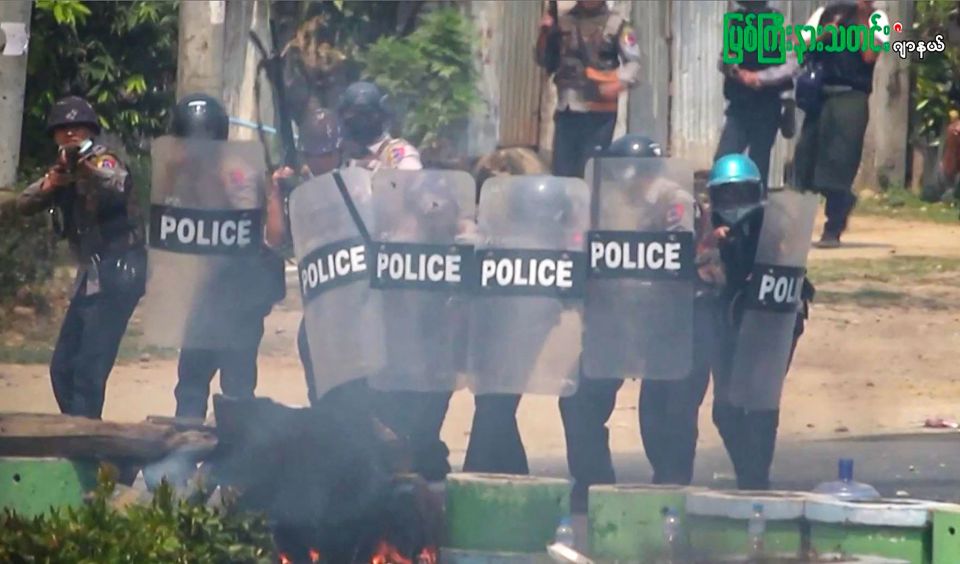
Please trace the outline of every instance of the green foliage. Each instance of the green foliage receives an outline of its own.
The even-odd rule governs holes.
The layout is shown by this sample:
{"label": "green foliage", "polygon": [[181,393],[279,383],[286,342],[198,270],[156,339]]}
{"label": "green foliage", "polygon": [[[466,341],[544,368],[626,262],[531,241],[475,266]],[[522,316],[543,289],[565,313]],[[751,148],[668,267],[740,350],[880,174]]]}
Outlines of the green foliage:
{"label": "green foliage", "polygon": [[72,94],[86,97],[98,111],[103,126],[119,135],[128,147],[135,149],[143,138],[155,135],[165,127],[167,109],[172,103],[175,90],[178,18],[175,2],[58,0],[38,0],[33,13],[25,105],[22,152],[26,169],[44,163],[52,156],[53,149],[44,131],[47,111],[58,98]]}
{"label": "green foliage", "polygon": [[941,0],[918,0],[915,5],[916,14],[914,29],[918,38],[929,40],[942,33],[947,49],[942,53],[927,53],[922,60],[915,61],[916,81],[913,95],[916,105],[914,136],[919,140],[933,144],[937,144],[947,122],[950,109],[958,109],[956,100],[951,100],[951,94],[955,96],[960,95],[960,44],[950,42],[948,35],[951,21],[960,22],[957,15],[958,3]]}
{"label": "green foliage", "polygon": [[20,290],[46,281],[52,273],[56,246],[48,224],[46,214],[25,217],[15,211],[12,201],[7,201],[0,210],[0,303],[10,299]]}
{"label": "green foliage", "polygon": [[909,220],[956,224],[957,220],[957,209],[952,202],[926,202],[916,195],[901,187],[893,187],[870,198],[862,198],[857,206],[857,214],[874,215]]}
{"label": "green foliage", "polygon": [[7,510],[0,517],[0,562],[55,562],[67,564],[80,563],[158,562],[191,564],[198,563],[272,563],[272,538],[264,520],[231,510],[216,510],[188,501],[175,499],[172,488],[165,484],[158,488],[150,505],[134,505],[122,512],[109,505],[116,481],[106,471],[102,471],[91,500],[82,507],[56,510],[34,518],[26,518]]}
{"label": "green foliage", "polygon": [[474,33],[467,19],[455,9],[444,8],[426,14],[415,31],[404,37],[385,36],[376,41],[359,58],[364,67],[363,74],[389,92],[399,107],[399,114],[404,115],[402,135],[423,148],[436,147],[452,127],[467,118],[478,97],[475,85],[475,73],[472,54]]}

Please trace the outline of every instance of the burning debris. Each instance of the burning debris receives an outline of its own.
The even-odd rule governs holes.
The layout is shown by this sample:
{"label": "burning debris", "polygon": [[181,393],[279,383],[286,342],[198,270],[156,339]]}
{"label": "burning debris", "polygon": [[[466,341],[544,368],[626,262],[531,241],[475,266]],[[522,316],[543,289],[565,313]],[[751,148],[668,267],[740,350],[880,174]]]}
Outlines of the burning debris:
{"label": "burning debris", "polygon": [[215,481],[239,489],[243,507],[264,513],[272,524],[276,545],[281,554],[279,561],[293,564],[321,562],[353,564],[435,564],[443,527],[442,508],[419,477],[406,473],[408,461],[403,444],[365,409],[343,396],[309,409],[289,408],[265,399],[235,401],[219,397],[215,399],[219,444],[213,459]]}

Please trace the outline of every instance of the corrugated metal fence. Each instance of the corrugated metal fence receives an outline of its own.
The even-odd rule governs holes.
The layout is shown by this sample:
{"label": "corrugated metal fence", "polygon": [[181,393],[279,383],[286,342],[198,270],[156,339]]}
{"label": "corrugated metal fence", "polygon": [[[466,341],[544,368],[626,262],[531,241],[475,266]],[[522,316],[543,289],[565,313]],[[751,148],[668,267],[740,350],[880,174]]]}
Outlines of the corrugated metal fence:
{"label": "corrugated metal fence", "polygon": [[[619,12],[630,14],[641,50],[642,77],[638,85],[629,91],[626,114],[628,131],[646,134],[668,145],[673,155],[691,160],[699,168],[709,168],[722,130],[726,103],[722,93],[722,77],[717,67],[723,43],[723,15],[737,7],[733,1],[666,0],[623,2],[615,2]],[[486,103],[489,110],[487,132],[496,134],[488,143],[503,146],[534,146],[549,154],[552,133],[551,120],[555,95],[545,76],[533,63],[532,52],[538,29],[537,23],[546,3],[514,0],[509,2],[471,2],[481,33],[481,61]],[[906,157],[906,131],[909,109],[908,61],[901,61],[891,53],[878,63],[871,106],[884,112],[883,120],[872,120],[865,142],[861,183],[878,185],[902,183]],[[769,4],[782,12],[788,24],[804,23],[818,6],[825,4],[827,0],[772,0]],[[791,161],[795,142],[778,137],[771,157],[770,186],[780,186]],[[879,0],[876,5],[909,28],[909,0]],[[560,1],[561,14],[574,2]],[[889,122],[897,125],[893,128],[880,125]],[[798,130],[803,117],[798,111]],[[877,171],[883,172],[884,179],[878,179]]]}
{"label": "corrugated metal fence", "polygon": [[[667,142],[673,155],[689,159],[702,168],[710,167],[722,128],[726,103],[722,91],[722,77],[717,68],[723,41],[723,15],[734,8],[731,2],[699,2],[674,0],[651,2],[633,2],[632,18],[636,25],[644,59],[642,85],[630,92],[629,111],[629,130],[636,132],[645,132]],[[803,22],[812,14],[815,4],[810,0],[774,0],[771,5],[782,11],[787,22]],[[770,182],[775,186],[782,184],[784,167],[793,149],[793,142],[779,137],[774,148],[771,165]]]}

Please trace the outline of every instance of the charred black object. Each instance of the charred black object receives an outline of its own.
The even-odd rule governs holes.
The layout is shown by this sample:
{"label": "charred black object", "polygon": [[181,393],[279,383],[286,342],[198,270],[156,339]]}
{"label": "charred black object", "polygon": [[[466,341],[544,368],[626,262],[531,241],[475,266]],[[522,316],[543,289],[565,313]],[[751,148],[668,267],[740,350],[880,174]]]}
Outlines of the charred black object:
{"label": "charred black object", "polygon": [[420,478],[405,473],[403,445],[375,419],[369,409],[358,408],[355,402],[327,402],[311,408],[290,408],[264,398],[240,401],[218,396],[213,399],[217,423],[218,445],[212,459],[216,483],[237,489],[242,506],[265,514],[273,525],[277,547],[291,562],[312,562],[319,553],[321,563],[369,563],[380,546],[385,542],[406,558],[416,562],[417,555],[440,544],[443,520],[442,511]]}

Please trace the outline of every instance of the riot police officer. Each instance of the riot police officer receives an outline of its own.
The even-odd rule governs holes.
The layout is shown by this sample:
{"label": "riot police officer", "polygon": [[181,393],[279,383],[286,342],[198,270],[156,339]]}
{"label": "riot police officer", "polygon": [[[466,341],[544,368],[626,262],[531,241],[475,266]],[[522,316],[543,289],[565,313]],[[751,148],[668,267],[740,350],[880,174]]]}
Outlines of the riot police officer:
{"label": "riot police officer", "polygon": [[[548,350],[552,335],[560,324],[564,308],[563,301],[547,294],[532,299],[522,296],[479,298],[472,304],[468,369],[474,379],[475,410],[463,471],[528,475],[530,467],[515,416],[523,392],[536,391],[553,394],[576,383],[568,374],[558,374],[556,370],[544,370],[538,366],[538,359],[545,355],[556,354],[557,349]],[[490,187],[490,180],[483,190],[506,190],[502,208],[485,208],[485,201],[498,202],[498,196],[491,196],[491,200],[480,199],[479,223],[483,226],[485,214],[490,213],[487,223],[489,231],[480,233],[478,248],[551,250],[579,247],[581,232],[570,227],[578,223],[577,209],[567,190],[568,179],[533,176],[525,185],[521,178],[516,184]]]}
{"label": "riot police officer", "polygon": [[[375,171],[381,168],[405,170],[421,170],[423,166],[417,149],[405,139],[391,137],[387,129],[391,116],[387,95],[375,84],[361,81],[351,84],[342,95],[338,110],[344,132],[344,159],[351,165]],[[377,406],[378,415],[382,422],[407,441],[413,454],[414,470],[430,481],[442,480],[450,470],[448,459],[449,450],[439,436],[451,396],[449,392],[390,391],[373,393]]]}
{"label": "riot police officer", "polygon": [[[290,254],[289,218],[286,197],[281,187],[282,180],[289,178],[299,184],[313,176],[318,176],[329,173],[340,165],[342,135],[339,121],[335,113],[325,108],[320,107],[309,109],[303,119],[299,120],[299,149],[303,165],[298,174],[292,168],[285,166],[278,169],[273,173],[267,200],[267,218],[265,232],[265,238],[268,245],[279,252]],[[313,369],[308,347],[304,322],[301,320],[297,336],[297,344],[299,356],[304,369],[308,391],[308,397],[311,402],[315,401]]]}
{"label": "riot police officer", "polygon": [[71,96],[57,102],[49,113],[47,130],[59,148],[57,160],[40,179],[32,183],[20,194],[17,204],[21,214],[32,214],[50,209],[57,234],[67,240],[79,266],[72,297],[54,351],[50,367],[52,385],[60,409],[63,414],[101,418],[106,384],[129,319],[144,290],[146,263],[143,230],[131,176],[116,154],[94,140],[101,130],[98,116],[86,100]]}
{"label": "riot police officer", "polygon": [[[673,387],[654,388],[646,381],[641,410],[657,403],[663,406],[659,421],[641,415],[645,445],[655,469],[655,478],[662,483],[689,484],[697,436],[697,415],[711,372],[714,380],[713,418],[735,469],[738,487],[742,489],[767,489],[779,422],[779,408],[745,409],[731,400],[736,354],[764,355],[772,352],[763,350],[743,350],[751,345],[743,341],[740,332],[765,216],[766,189],[756,165],[747,156],[736,154],[720,158],[712,169],[709,179],[711,227],[701,229],[697,261],[703,286],[698,296],[695,318],[700,328],[695,334],[694,366],[688,381],[677,382]],[[805,279],[800,296],[802,303],[794,321],[790,357],[804,328],[807,305],[813,297],[813,287]],[[789,358],[783,374],[769,374],[770,381],[781,380],[790,364]],[[796,243],[808,247],[807,240]]]}
{"label": "riot police officer", "polygon": [[[595,484],[614,483],[615,477],[609,445],[609,432],[606,425],[615,406],[617,394],[623,383],[622,378],[591,378],[581,377],[578,389],[574,395],[560,399],[559,404],[566,439],[568,467],[575,482],[571,503],[579,509],[585,502],[589,486]],[[599,151],[599,155],[606,157],[636,157],[657,158],[663,156],[660,145],[649,138],[641,135],[629,134],[614,141],[608,149]],[[674,214],[676,198],[657,198],[662,205],[653,205],[654,213],[660,216],[653,221],[659,230],[671,231],[682,218]],[[659,179],[653,181],[667,184],[653,187],[661,192],[679,192],[679,188]]]}
{"label": "riot police officer", "polygon": [[[254,295],[245,296],[251,306],[241,322],[254,330],[242,331],[244,342],[233,343],[230,348],[192,348],[188,345],[182,348],[178,365],[178,381],[175,391],[177,417],[202,418],[206,416],[210,384],[215,374],[220,372],[221,388],[225,395],[238,398],[253,397],[257,381],[257,355],[263,332],[263,322],[275,302],[281,300],[285,291],[282,260],[270,251],[262,250],[259,256],[265,276],[262,284],[254,285]],[[175,137],[227,141],[229,127],[229,119],[222,104],[213,97],[203,94],[193,94],[183,97],[173,109],[170,130]],[[253,207],[253,202],[243,202],[236,206],[241,209]],[[204,316],[202,307],[194,310],[194,316]],[[218,181],[220,176],[231,171],[214,171]],[[257,273],[247,273],[250,277],[260,275],[259,268]],[[203,294],[212,295],[215,291]]]}
{"label": "riot police officer", "polygon": [[340,119],[344,130],[345,160],[355,166],[360,166],[373,170],[381,167],[405,170],[421,170],[422,166],[419,153],[415,147],[404,139],[391,137],[387,129],[391,115],[386,94],[375,84],[361,81],[351,84],[343,94],[338,109]]}
{"label": "riot police officer", "polygon": [[543,17],[536,46],[536,60],[549,74],[553,74],[558,96],[553,147],[553,175],[581,177],[590,153],[596,146],[605,147],[610,144],[616,123],[618,95],[638,80],[640,54],[634,30],[629,23],[608,8],[607,3],[601,0],[579,0],[570,11],[556,19],[549,14]]}

